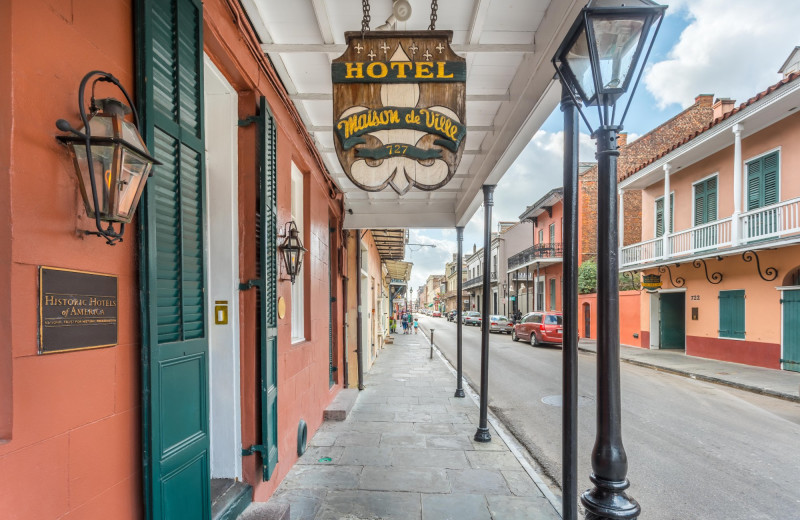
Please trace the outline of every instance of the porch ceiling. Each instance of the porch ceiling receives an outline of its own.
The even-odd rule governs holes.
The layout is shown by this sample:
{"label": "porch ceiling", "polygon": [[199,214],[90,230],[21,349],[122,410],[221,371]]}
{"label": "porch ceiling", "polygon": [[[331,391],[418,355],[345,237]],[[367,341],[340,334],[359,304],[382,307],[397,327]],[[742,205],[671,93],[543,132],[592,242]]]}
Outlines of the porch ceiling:
{"label": "porch ceiling", "polygon": [[377,229],[372,231],[372,236],[379,254],[382,260],[403,260],[405,252],[405,245],[408,240],[408,232],[404,229]]}
{"label": "porch ceiling", "polygon": [[[453,31],[453,49],[467,59],[467,88],[466,117],[468,127],[464,153],[453,180],[437,191],[422,191],[416,188],[401,196],[390,189],[379,192],[363,192],[347,179],[334,152],[331,62],[345,51],[344,31],[361,29],[361,2],[337,0],[241,0],[265,50],[274,65],[314,140],[330,173],[344,193],[346,228],[449,227],[466,224],[482,202],[481,185],[497,183],[559,101],[560,93],[550,59],[585,2],[581,0],[465,0],[439,3],[437,29]],[[409,21],[397,23],[397,30],[419,30],[428,28],[430,9],[429,0],[410,0],[413,12]],[[381,25],[391,14],[392,0],[371,0],[371,29]]]}

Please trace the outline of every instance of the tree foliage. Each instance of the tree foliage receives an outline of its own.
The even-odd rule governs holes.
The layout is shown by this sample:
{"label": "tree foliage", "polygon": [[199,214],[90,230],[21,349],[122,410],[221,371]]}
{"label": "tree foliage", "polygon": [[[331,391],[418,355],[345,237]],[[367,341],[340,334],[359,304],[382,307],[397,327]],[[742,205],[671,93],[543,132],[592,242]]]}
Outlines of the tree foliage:
{"label": "tree foliage", "polygon": [[[597,292],[597,265],[595,261],[591,260],[587,260],[580,265],[578,269],[578,290],[579,294],[591,294]],[[640,290],[640,278],[638,274],[626,273],[619,273],[619,291]]]}

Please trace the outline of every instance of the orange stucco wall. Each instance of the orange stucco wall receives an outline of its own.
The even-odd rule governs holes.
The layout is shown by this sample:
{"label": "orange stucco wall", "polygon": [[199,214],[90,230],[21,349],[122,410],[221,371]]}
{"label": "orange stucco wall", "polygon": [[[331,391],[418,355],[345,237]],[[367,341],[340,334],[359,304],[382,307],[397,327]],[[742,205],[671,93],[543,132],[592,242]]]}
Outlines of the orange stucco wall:
{"label": "orange stucco wall", "polygon": [[[757,274],[755,262],[744,262],[740,255],[726,257],[721,261],[713,259],[707,260],[709,272],[720,272],[723,276],[722,282],[716,285],[707,282],[703,268],[695,269],[689,262],[672,269],[673,277],[685,277],[686,299],[686,354],[774,368],[779,368],[781,333],[781,292],[775,289],[782,285],[784,276],[800,264],[800,245],[774,250],[758,251],[762,271],[771,266],[778,270],[778,277],[772,282],[763,281]],[[719,290],[745,290],[745,340],[719,338]],[[641,301],[641,325],[643,331],[650,332],[650,298],[643,297]],[[698,320],[691,320],[691,307],[698,307]],[[662,275],[663,288],[671,288],[668,280]]]}
{"label": "orange stucco wall", "polygon": [[[620,343],[629,346],[642,346],[640,342],[640,299],[641,295],[639,291],[621,291],[619,295],[620,333]],[[598,332],[597,309],[597,293],[578,295],[578,329],[580,338],[597,339]],[[588,336],[585,325],[585,306],[589,306],[590,314],[590,326]]]}
{"label": "orange stucco wall", "polygon": [[[693,184],[714,174],[718,174],[718,219],[726,218],[732,215],[734,207],[733,192],[733,163],[734,151],[733,147],[734,135],[730,132],[730,146],[684,169],[672,173],[670,179],[670,188],[674,195],[674,212],[673,219],[675,232],[693,227]],[[800,141],[800,114],[794,114],[767,128],[742,139],[742,158],[744,163],[769,151],[780,148],[780,200],[787,200],[800,196],[800,186],[792,172],[800,171],[800,151],[794,144]],[[643,240],[654,238],[654,222],[655,200],[664,195],[664,185],[662,181],[646,188],[643,192],[643,203],[642,218]],[[742,166],[742,211],[746,211],[747,190],[746,175],[746,168]],[[748,126],[745,121],[745,133]]]}
{"label": "orange stucco wall", "polygon": [[[36,0],[12,0],[0,6],[0,53],[10,58],[0,75],[6,95],[0,103],[4,123],[0,169],[0,214],[4,227],[0,234],[1,280],[8,280],[11,287],[1,287],[2,306],[0,336],[11,355],[11,377],[0,377],[14,386],[0,400],[12,399],[13,428],[0,447],[0,517],[21,519],[82,518],[141,518],[141,476],[139,386],[139,309],[136,226],[128,226],[124,242],[111,247],[98,238],[79,234],[78,229],[92,229],[79,199],[77,183],[63,148],[56,141],[55,121],[61,117],[76,123],[77,91],[81,77],[91,69],[111,70],[130,91],[133,87],[133,26],[130,2],[109,2],[100,9],[95,3]],[[118,276],[118,343],[116,347],[37,356],[38,269],[40,265],[101,272]],[[116,89],[100,86],[97,93],[119,96]],[[8,63],[14,71],[9,77]]]}

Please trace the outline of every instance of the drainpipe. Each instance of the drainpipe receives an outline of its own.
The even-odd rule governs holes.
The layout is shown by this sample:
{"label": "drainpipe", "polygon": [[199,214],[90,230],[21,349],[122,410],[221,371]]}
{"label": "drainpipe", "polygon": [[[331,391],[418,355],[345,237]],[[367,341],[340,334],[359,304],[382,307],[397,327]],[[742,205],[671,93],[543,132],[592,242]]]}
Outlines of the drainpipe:
{"label": "drainpipe", "polygon": [[357,327],[357,346],[356,350],[357,356],[358,384],[358,390],[364,390],[363,379],[363,368],[362,353],[363,337],[362,324],[363,320],[362,313],[362,293],[361,270],[362,257],[361,246],[361,231],[356,229],[356,271]]}
{"label": "drainpipe", "polygon": [[[348,346],[348,283],[348,273],[345,272],[342,278],[343,291],[344,331],[343,366],[343,378],[344,382],[343,386],[345,389],[349,388],[349,375],[347,358]],[[346,251],[347,242],[349,238],[349,231],[344,231],[344,243],[345,251],[343,256],[346,260],[347,249]]]}

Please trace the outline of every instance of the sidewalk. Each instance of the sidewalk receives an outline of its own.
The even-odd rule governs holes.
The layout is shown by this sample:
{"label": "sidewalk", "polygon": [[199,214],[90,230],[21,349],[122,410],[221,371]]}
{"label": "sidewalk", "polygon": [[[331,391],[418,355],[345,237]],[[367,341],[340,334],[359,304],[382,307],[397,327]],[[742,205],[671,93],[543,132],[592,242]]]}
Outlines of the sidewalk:
{"label": "sidewalk", "polygon": [[478,422],[478,409],[472,398],[454,398],[455,378],[438,354],[429,359],[429,341],[423,334],[413,335],[394,335],[394,343],[384,348],[365,378],[365,386],[348,418],[341,422],[325,422],[310,441],[308,450],[283,481],[270,502],[289,502],[292,519],[359,520],[374,519],[457,520],[554,520],[561,518],[491,425],[492,442],[483,444],[472,441]]}
{"label": "sidewalk", "polygon": [[[620,355],[623,362],[664,371],[708,382],[730,386],[739,389],[792,401],[800,402],[800,373],[788,371],[764,368],[728,362],[688,356],[681,350],[654,350],[622,345]],[[582,339],[579,343],[579,349],[596,353],[596,340]]]}

